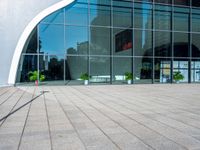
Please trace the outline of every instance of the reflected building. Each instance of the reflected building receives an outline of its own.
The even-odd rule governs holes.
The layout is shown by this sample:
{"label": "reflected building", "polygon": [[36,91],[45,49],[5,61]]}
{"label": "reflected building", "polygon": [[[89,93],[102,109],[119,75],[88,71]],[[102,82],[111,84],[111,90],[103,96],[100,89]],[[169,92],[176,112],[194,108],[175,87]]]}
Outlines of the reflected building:
{"label": "reflected building", "polygon": [[[45,74],[47,83],[54,81],[60,81],[64,84],[83,84],[79,77],[84,73],[88,73],[90,77],[90,84],[111,84],[126,83],[124,73],[129,72],[133,74],[133,83],[174,83],[173,74],[179,71],[185,78],[180,82],[200,82],[200,69],[199,65],[200,59],[200,28],[198,24],[200,23],[200,10],[199,5],[192,0],[174,0],[172,5],[172,0],[155,0],[153,4],[152,1],[102,0],[76,0],[71,4],[53,13],[41,21],[34,30],[27,41],[21,59],[21,65],[19,65],[17,82],[28,82],[26,75],[29,70],[38,70]],[[29,59],[33,59],[34,56],[34,61]]]}

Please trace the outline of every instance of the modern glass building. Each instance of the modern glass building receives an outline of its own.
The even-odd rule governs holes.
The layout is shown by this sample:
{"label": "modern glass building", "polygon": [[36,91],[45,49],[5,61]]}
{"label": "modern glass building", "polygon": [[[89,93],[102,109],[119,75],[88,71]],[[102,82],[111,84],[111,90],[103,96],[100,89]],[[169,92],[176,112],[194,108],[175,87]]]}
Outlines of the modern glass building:
{"label": "modern glass building", "polygon": [[79,77],[84,73],[88,73],[90,77],[89,84],[121,84],[125,83],[125,72],[129,72],[133,74],[133,83],[173,83],[173,74],[178,71],[184,76],[183,82],[187,83],[200,82],[200,1],[196,0],[116,0],[77,0],[69,5],[51,14],[42,20],[34,29],[25,44],[18,67],[16,83],[25,83],[29,82],[28,73],[31,71],[38,71],[46,76],[45,83],[50,84],[66,84],[70,85],[77,84],[83,84]]}

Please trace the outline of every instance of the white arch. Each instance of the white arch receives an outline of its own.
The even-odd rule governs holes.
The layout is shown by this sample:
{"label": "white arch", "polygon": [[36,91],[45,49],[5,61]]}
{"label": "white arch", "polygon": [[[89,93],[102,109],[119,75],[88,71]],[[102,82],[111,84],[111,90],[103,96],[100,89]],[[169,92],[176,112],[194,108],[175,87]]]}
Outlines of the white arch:
{"label": "white arch", "polygon": [[44,10],[40,13],[34,18],[32,20],[26,27],[21,36],[19,40],[15,49],[14,56],[13,54],[12,62],[10,68],[9,76],[8,80],[8,84],[12,85],[16,84],[15,83],[17,72],[18,66],[21,54],[24,46],[26,42],[26,41],[33,30],[41,20],[50,14],[68,5],[74,1],[76,0],[62,0],[62,1],[55,4]]}

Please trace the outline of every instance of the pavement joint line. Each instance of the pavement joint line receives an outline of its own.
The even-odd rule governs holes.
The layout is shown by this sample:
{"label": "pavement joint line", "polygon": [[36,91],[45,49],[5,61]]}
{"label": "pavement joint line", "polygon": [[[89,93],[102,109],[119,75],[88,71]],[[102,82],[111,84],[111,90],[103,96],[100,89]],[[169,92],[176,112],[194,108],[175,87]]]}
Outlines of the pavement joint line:
{"label": "pavement joint line", "polygon": [[[18,103],[22,98],[25,93],[25,89],[22,94],[14,105],[9,112],[8,115],[7,115],[1,119],[0,120],[1,124],[0,125],[0,128],[6,120],[11,114],[13,110],[16,106]],[[9,116],[9,114],[10,114],[10,115]],[[1,121],[2,121],[2,122],[1,123]]]}
{"label": "pavement joint line", "polygon": [[[86,103],[88,103],[86,104],[93,108],[104,116],[112,121],[118,125],[123,129],[133,136],[139,139],[143,144],[152,149],[155,150],[155,148],[154,148],[150,145],[146,143],[139,137],[131,132],[127,129],[125,128],[119,123],[114,120],[109,116],[104,113],[100,110],[96,108],[96,107],[91,104],[90,104],[84,100],[83,99],[83,98],[79,96],[80,99]],[[79,91],[82,95],[84,93],[82,93]],[[76,91],[78,90],[76,89],[75,89]]]}
{"label": "pavement joint line", "polygon": [[4,104],[6,102],[16,93],[18,93],[16,92],[20,90],[18,89],[17,89],[7,97],[4,101],[0,103],[0,106]]}
{"label": "pavement joint line", "polygon": [[[112,140],[109,136],[110,135],[108,135],[94,122],[82,109],[73,102],[74,101],[68,100],[81,112],[95,125],[104,135],[104,136],[108,138],[108,140],[109,140],[120,150],[122,150],[119,145]],[[61,91],[64,96],[65,94]]]}
{"label": "pavement joint line", "polygon": [[9,88],[4,88],[7,90],[3,91],[4,92],[0,94],[0,97],[6,93],[11,89]]}
{"label": "pavement joint line", "polygon": [[101,102],[95,98],[95,101],[98,102],[103,105],[109,108],[122,115],[123,116],[124,116],[129,119],[134,121],[143,126],[146,128],[147,128],[152,131],[160,135],[161,136],[165,137],[165,138],[174,143],[175,143],[185,149],[189,149],[188,148],[182,145],[181,145],[178,143],[169,138],[164,135],[160,133],[155,130],[152,129],[145,125],[130,117],[120,112],[114,108],[113,108],[108,105],[106,105],[106,104]]}
{"label": "pavement joint line", "polygon": [[53,94],[56,100],[64,113],[66,117],[69,121],[77,135],[80,141],[83,145],[85,149],[86,150],[87,150],[87,147],[84,142],[80,136],[80,135],[77,130],[73,123],[72,122],[70,118],[67,114],[63,107],[58,98],[52,89],[52,94]]}

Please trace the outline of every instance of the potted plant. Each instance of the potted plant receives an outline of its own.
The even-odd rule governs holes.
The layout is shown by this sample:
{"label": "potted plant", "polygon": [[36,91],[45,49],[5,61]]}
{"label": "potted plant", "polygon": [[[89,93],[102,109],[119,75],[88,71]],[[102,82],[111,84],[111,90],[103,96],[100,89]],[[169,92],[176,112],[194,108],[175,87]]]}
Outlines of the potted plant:
{"label": "potted plant", "polygon": [[82,75],[81,73],[80,79],[83,80],[84,80],[84,85],[88,85],[89,81],[89,77],[88,73],[83,73]]}
{"label": "potted plant", "polygon": [[[37,86],[39,81],[41,81],[41,82],[45,80],[45,76],[40,73],[39,75],[38,71],[31,71],[28,73],[29,79],[30,81],[34,81],[36,86]],[[38,78],[39,76],[39,80],[38,82]]]}
{"label": "potted plant", "polygon": [[184,79],[184,76],[182,75],[180,71],[176,71],[178,72],[174,72],[173,77],[174,81],[177,83],[181,82],[179,81],[182,80]]}
{"label": "potted plant", "polygon": [[125,79],[129,85],[130,83],[131,85],[131,82],[133,78],[133,74],[130,72],[126,72],[125,75]]}

